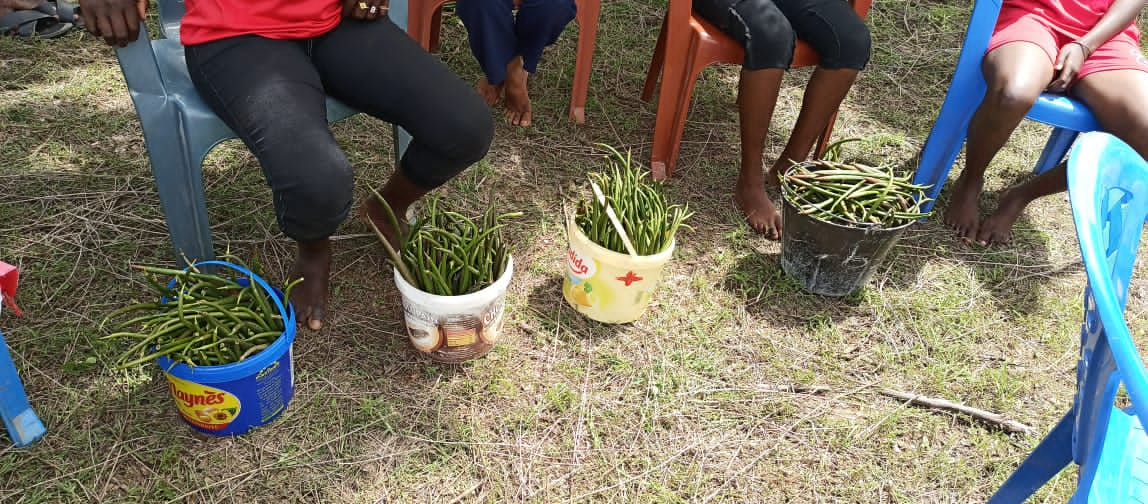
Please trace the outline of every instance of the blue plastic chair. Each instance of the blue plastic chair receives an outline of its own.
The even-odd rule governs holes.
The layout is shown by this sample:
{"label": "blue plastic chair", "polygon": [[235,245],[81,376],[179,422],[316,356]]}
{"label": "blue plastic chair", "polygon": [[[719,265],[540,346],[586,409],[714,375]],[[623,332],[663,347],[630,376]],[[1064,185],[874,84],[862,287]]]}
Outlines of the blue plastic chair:
{"label": "blue plastic chair", "polygon": [[23,386],[2,333],[0,333],[0,413],[10,438],[16,447],[23,447],[32,444],[46,433],[46,428],[30,405]]}
{"label": "blue plastic chair", "polygon": [[[1080,356],[1077,366],[1077,389],[1072,408],[994,495],[989,503],[1020,503],[1072,461],[1080,466],[1077,488],[1070,502],[1124,503],[1148,502],[1148,439],[1141,422],[1148,417],[1148,374],[1123,317],[1127,291],[1144,223],[1148,215],[1148,163],[1124,142],[1106,133],[1095,132],[1083,135],[1070,154],[1068,172],[1069,194],[1088,282],[1084,294],[1085,317],[1082,327]],[[1124,410],[1113,405],[1122,384],[1132,405]]]}
{"label": "blue plastic chair", "polygon": [[[137,41],[115,51],[141,123],[156,185],[178,263],[193,263],[215,259],[203,184],[201,166],[206,155],[220,142],[237,137],[199,97],[187,72],[183,49],[179,41],[179,24],[184,12],[184,0],[158,0],[159,17],[161,38],[151,41],[144,25]],[[328,119],[333,122],[352,116],[357,111],[329,97],[326,102]],[[407,16],[407,0],[391,0],[389,14],[391,21],[405,29]],[[396,156],[400,158],[411,138],[400,128],[395,128]]]}
{"label": "blue plastic chair", "polygon": [[[965,39],[947,95],[922,151],[914,182],[920,184],[932,184],[926,195],[932,200],[936,199],[965,141],[970,121],[987,88],[981,67],[1001,6],[1001,0],[976,0],[966,32]],[[1097,131],[1102,128],[1084,104],[1065,95],[1043,93],[1025,117],[1055,127],[1034,169],[1034,173],[1043,173],[1051,169],[1064,158],[1079,132]],[[925,212],[933,207],[933,200],[924,205]]]}

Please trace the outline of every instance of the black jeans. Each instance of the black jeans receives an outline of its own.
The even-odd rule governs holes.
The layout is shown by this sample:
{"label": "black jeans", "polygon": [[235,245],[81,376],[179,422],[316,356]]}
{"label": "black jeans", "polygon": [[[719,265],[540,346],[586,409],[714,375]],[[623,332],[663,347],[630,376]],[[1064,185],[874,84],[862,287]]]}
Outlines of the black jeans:
{"label": "black jeans", "polygon": [[413,138],[397,169],[413,183],[428,190],[441,185],[484,156],[493,138],[493,125],[489,108],[475,91],[389,20],[369,22],[346,19],[325,35],[303,40],[274,40],[252,35],[231,38],[185,47],[188,72],[204,100],[230,126],[257,157],[273,193],[277,220],[283,232],[297,241],[312,241],[329,237],[346,218],[352,206],[353,176],[351,165],[331,133],[326,119],[325,94],[331,95],[358,110],[406,129]]}
{"label": "black jeans", "polygon": [[828,69],[863,69],[870,57],[871,40],[869,29],[846,0],[693,0],[693,7],[702,17],[742,44],[746,51],[744,65],[745,70],[756,70],[774,68],[789,68],[793,57],[797,37],[814,47],[820,58],[819,66]]}

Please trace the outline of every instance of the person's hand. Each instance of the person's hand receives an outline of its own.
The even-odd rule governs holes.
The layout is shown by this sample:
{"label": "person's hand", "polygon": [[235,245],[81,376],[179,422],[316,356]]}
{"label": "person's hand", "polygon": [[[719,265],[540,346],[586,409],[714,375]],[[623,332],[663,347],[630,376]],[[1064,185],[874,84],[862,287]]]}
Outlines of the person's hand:
{"label": "person's hand", "polygon": [[1054,68],[1056,74],[1054,80],[1048,85],[1047,90],[1051,92],[1062,93],[1066,91],[1071,83],[1075,80],[1083,63],[1091,54],[1091,49],[1082,42],[1078,41],[1073,41],[1061,47]]}
{"label": "person's hand", "polygon": [[110,45],[124,47],[138,38],[141,21],[145,16],[147,7],[147,0],[79,0],[80,8],[84,23],[90,33],[102,38]]}
{"label": "person's hand", "polygon": [[389,0],[344,0],[343,15],[346,17],[352,17],[356,19],[371,21],[381,18],[386,17],[389,9]]}

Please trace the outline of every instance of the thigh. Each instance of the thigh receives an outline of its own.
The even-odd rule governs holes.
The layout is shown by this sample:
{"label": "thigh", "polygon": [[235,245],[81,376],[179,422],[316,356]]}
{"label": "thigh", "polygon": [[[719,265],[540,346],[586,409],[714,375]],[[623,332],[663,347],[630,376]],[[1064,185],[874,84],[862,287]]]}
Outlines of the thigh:
{"label": "thigh", "polygon": [[318,73],[309,60],[304,42],[267,39],[255,36],[242,36],[186,47],[185,52],[189,73],[200,95],[224,122],[228,124],[259,155],[257,149],[264,139],[255,136],[287,134],[308,124],[326,129],[326,119],[323,88]]}
{"label": "thigh", "polygon": [[868,28],[847,0],[773,0],[778,8],[789,21],[798,38],[809,44],[820,54],[836,54],[842,50],[841,45],[850,43],[853,39],[861,37],[868,41]]}
{"label": "thigh", "polygon": [[1015,41],[1000,46],[987,53],[982,62],[982,71],[990,91],[1004,91],[1014,97],[1035,100],[1047,87],[1054,75],[1053,62],[1048,59],[1045,51],[1040,45],[1024,41]]}
{"label": "thigh", "polygon": [[738,41],[745,47],[754,34],[791,34],[793,30],[773,0],[693,0],[693,8],[700,16],[716,26],[728,36]]}
{"label": "thigh", "polygon": [[1121,69],[1093,73],[1081,78],[1073,87],[1073,93],[1087,104],[1104,129],[1125,141],[1144,156],[1148,156],[1148,72],[1140,69]]}
{"label": "thigh", "polygon": [[351,106],[377,118],[403,127],[414,136],[435,136],[439,130],[438,126],[457,117],[466,117],[476,113],[489,118],[489,109],[470,85],[463,81],[435,56],[427,52],[403,31],[386,19],[373,22],[344,20],[339,26],[316,41],[313,51],[313,59],[328,92]]}

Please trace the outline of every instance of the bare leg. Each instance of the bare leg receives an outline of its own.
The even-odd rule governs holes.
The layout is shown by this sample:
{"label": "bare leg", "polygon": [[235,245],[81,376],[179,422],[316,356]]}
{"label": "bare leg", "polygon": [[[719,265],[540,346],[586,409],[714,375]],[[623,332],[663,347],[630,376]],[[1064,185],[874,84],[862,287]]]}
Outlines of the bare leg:
{"label": "bare leg", "polygon": [[830,118],[838,108],[856,79],[859,71],[854,69],[839,69],[831,70],[818,67],[813,74],[804,92],[801,110],[783,153],[775,162],[769,172],[768,183],[773,184],[779,183],[779,176],[794,162],[804,161],[809,155],[818,136],[825,128]]}
{"label": "bare leg", "polygon": [[507,66],[507,78],[505,82],[505,109],[504,116],[507,122],[516,126],[527,127],[531,125],[532,119],[531,101],[528,94],[527,85],[529,74],[525,69],[523,58],[519,56],[513,59]]}
{"label": "bare leg", "polygon": [[[1125,141],[1143,157],[1148,158],[1148,72],[1133,70],[1115,70],[1089,74],[1074,85],[1073,90],[1090,108],[1105,130]],[[1066,167],[1063,163],[1047,173],[1009,189],[1002,194],[997,210],[983,222],[977,235],[977,241],[982,244],[1005,242],[1009,239],[1012,225],[1026,206],[1037,198],[1067,190]]]}
{"label": "bare leg", "polygon": [[766,193],[762,159],[764,144],[778,96],[783,73],[783,69],[766,69],[741,72],[737,99],[739,114],[741,141],[741,164],[735,190],[735,199],[751,227],[771,239],[779,239],[782,225],[780,214]]}
{"label": "bare leg", "polygon": [[985,96],[971,120],[966,143],[966,165],[955,185],[952,199],[943,220],[964,239],[970,241],[977,239],[980,225],[978,202],[983,185],[985,170],[992,159],[1003,146],[1053,76],[1053,64],[1037,45],[1022,42],[1004,45],[992,51],[984,59],[983,70],[988,86]]}

